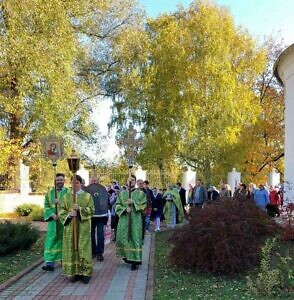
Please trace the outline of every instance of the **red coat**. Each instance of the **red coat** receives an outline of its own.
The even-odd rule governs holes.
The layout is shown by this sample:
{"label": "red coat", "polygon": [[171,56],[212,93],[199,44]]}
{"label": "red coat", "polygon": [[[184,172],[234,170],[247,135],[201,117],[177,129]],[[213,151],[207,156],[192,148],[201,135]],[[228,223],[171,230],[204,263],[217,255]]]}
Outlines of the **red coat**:
{"label": "red coat", "polygon": [[269,195],[270,201],[270,205],[274,205],[277,206],[281,205],[281,198],[277,191],[273,190],[272,190]]}

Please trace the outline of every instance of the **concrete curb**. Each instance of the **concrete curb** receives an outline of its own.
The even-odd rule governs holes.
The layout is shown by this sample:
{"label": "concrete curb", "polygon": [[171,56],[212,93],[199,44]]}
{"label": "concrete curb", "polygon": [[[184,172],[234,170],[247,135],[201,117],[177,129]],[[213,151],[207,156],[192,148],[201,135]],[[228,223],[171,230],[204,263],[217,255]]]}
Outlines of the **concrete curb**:
{"label": "concrete curb", "polygon": [[45,261],[43,260],[45,259],[41,258],[34,263],[25,269],[9,279],[0,285],[0,292],[1,292],[9,286],[11,285],[17,281],[22,277],[29,273],[29,272],[39,265]]}
{"label": "concrete curb", "polygon": [[148,273],[146,289],[145,300],[152,300],[153,298],[154,279],[154,262],[155,244],[155,233],[152,233],[151,238],[151,243],[149,256],[149,260]]}

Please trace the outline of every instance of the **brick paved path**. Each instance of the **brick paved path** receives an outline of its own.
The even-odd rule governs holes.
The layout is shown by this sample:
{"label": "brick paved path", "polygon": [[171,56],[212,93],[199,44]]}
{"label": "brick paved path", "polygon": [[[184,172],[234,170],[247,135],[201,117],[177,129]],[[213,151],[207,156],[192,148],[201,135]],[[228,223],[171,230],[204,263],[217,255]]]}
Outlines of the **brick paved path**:
{"label": "brick paved path", "polygon": [[22,277],[17,281],[0,292],[0,299],[17,299],[21,300],[38,299],[78,299],[113,300],[127,300],[132,299],[137,300],[141,300],[145,299],[146,295],[149,261],[149,256],[151,244],[151,235],[146,235],[143,250],[143,262],[137,271],[130,271],[130,265],[126,264],[115,256],[115,244],[112,242],[106,246],[103,262],[95,261],[94,272],[89,284],[86,285],[80,282],[70,283],[61,273],[61,268],[57,265],[54,272],[44,272],[40,265],[35,268],[26,275]]}

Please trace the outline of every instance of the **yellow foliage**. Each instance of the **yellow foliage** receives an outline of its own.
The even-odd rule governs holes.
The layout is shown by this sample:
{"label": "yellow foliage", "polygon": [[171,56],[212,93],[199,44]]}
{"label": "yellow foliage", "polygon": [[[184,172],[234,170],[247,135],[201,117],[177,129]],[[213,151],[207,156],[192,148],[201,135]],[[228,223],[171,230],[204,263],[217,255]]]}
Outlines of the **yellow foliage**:
{"label": "yellow foliage", "polygon": [[[0,173],[8,170],[7,166],[16,167],[20,158],[25,159],[36,171],[40,163],[39,137],[50,135],[63,136],[69,145],[73,137],[86,138],[93,136],[93,124],[88,121],[94,96],[100,93],[106,77],[103,72],[107,73],[108,63],[112,63],[111,50],[116,44],[116,38],[121,35],[131,24],[135,24],[140,12],[135,10],[133,0],[91,0],[87,1],[79,0],[2,0],[0,6],[1,19],[0,25],[1,34],[0,39],[0,113],[1,149],[5,155],[0,156]],[[106,57],[99,57],[102,48]]]}
{"label": "yellow foliage", "polygon": [[195,1],[188,9],[180,8],[175,14],[165,14],[153,19],[149,19],[145,30],[141,29],[141,33],[135,33],[142,38],[131,42],[136,44],[135,49],[141,49],[140,54],[129,51],[125,54],[121,52],[124,65],[120,71],[123,88],[122,92],[125,103],[120,105],[120,113],[123,108],[126,113],[124,118],[129,118],[141,125],[147,141],[142,157],[141,162],[148,160],[158,164],[171,161],[178,157],[202,170],[206,168],[215,168],[219,164],[223,164],[222,173],[230,165],[227,161],[232,157],[225,157],[231,147],[237,147],[242,138],[241,134],[244,127],[256,123],[260,112],[253,89],[256,79],[265,66],[265,51],[256,47],[253,39],[244,31],[235,27],[233,20],[228,11],[205,1]]}

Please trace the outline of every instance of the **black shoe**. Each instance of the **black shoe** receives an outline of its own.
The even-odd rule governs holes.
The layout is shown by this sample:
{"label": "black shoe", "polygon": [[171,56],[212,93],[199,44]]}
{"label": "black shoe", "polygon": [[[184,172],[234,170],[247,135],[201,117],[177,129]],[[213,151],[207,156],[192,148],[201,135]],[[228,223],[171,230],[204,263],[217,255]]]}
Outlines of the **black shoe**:
{"label": "black shoe", "polygon": [[74,275],[70,277],[69,280],[72,284],[73,283],[77,281],[80,277],[79,275]]}
{"label": "black shoe", "polygon": [[54,271],[54,267],[47,265],[43,266],[42,265],[42,269],[45,271]]}
{"label": "black shoe", "polygon": [[85,284],[88,284],[90,280],[90,277],[88,276],[82,276],[82,277],[81,281]]}
{"label": "black shoe", "polygon": [[103,261],[104,259],[103,254],[98,254],[97,257],[98,262],[99,261]]}
{"label": "black shoe", "polygon": [[131,264],[131,269],[132,271],[137,270],[137,265],[135,264]]}

